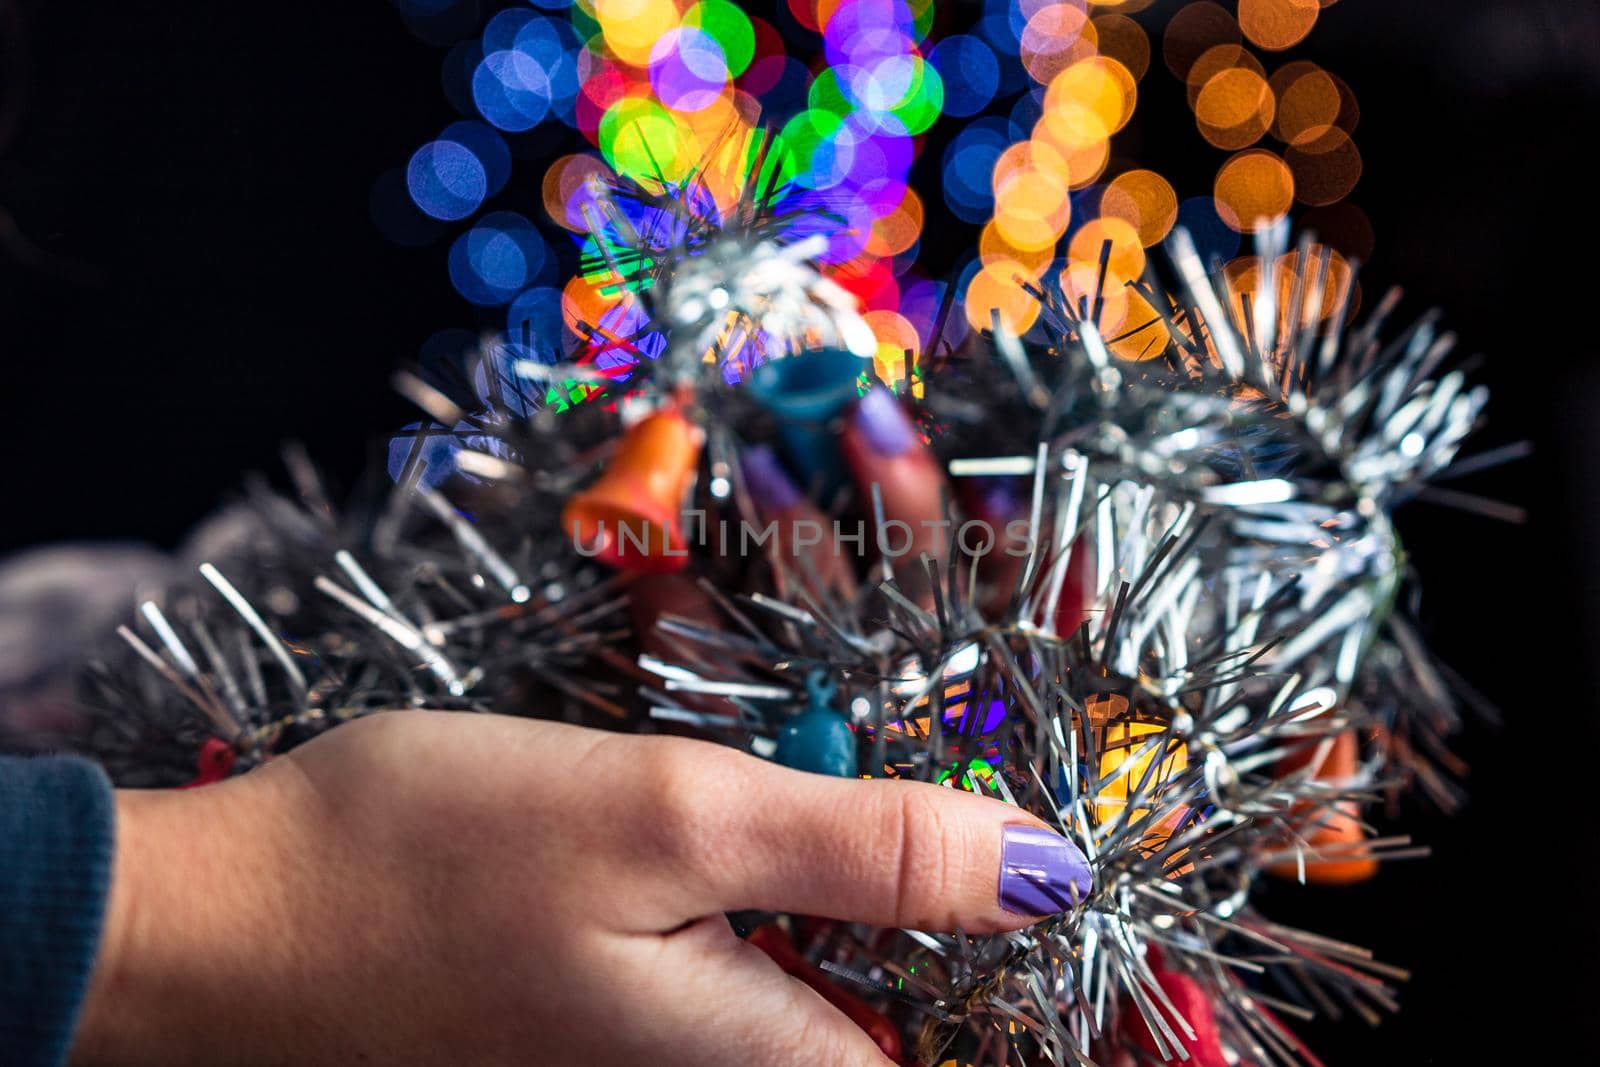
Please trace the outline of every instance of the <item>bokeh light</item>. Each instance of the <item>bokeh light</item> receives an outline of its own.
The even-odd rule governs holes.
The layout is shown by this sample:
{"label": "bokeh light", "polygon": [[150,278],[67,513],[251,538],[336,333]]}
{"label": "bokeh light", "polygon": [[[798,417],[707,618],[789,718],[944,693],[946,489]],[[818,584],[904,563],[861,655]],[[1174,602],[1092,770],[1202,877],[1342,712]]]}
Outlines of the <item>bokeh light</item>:
{"label": "bokeh light", "polygon": [[1151,52],[1149,38],[1144,29],[1137,22],[1123,14],[1096,15],[1091,21],[1100,54],[1115,60],[1128,70],[1135,80],[1141,80],[1148,70]]}
{"label": "bokeh light", "polygon": [[540,277],[549,258],[549,249],[535,227],[526,218],[511,212],[498,212],[487,216],[457,239],[450,250],[449,271],[453,284],[466,299],[482,306],[499,306],[510,303],[521,290]]}
{"label": "bokeh light", "polygon": [[996,201],[994,227],[1008,243],[1025,250],[1051,249],[1065,232],[1070,216],[1069,190],[1065,178],[1051,169],[1026,162],[1019,163],[1003,177],[1000,169],[1006,164],[1004,154],[996,169],[995,185]]}
{"label": "bokeh light", "polygon": [[821,31],[816,0],[786,0],[786,5],[790,14],[802,28],[815,32]]}
{"label": "bokeh light", "polygon": [[891,257],[899,255],[914,246],[921,233],[924,221],[924,211],[921,199],[914,191],[907,188],[901,201],[893,210],[873,221],[865,249],[869,254],[880,257]]}
{"label": "bokeh light", "polygon": [[682,19],[682,27],[699,31],[715,42],[725,60],[726,72],[734,78],[744,73],[750,65],[756,53],[756,36],[754,24],[741,8],[725,0],[700,0],[685,12]]}
{"label": "bokeh light", "polygon": [[1197,124],[1203,136],[1214,146],[1226,150],[1237,150],[1255,143],[1267,132],[1276,113],[1276,100],[1266,80],[1248,67],[1236,66],[1220,71],[1207,81],[1198,94],[1195,105]]}
{"label": "bokeh light", "polygon": [[1109,351],[1119,359],[1135,362],[1158,358],[1165,351],[1169,336],[1161,316],[1143,294],[1136,289],[1130,287],[1123,290],[1124,307],[1121,325],[1118,329],[1105,331],[1104,336]]}
{"label": "bokeh light", "polygon": [[585,153],[565,155],[553,162],[546,171],[542,185],[542,198],[547,215],[559,226],[577,233],[587,232],[588,226],[583,214],[584,204],[590,200],[589,187],[592,182],[609,178],[614,174],[601,159]]}
{"label": "bokeh light", "polygon": [[394,482],[409,481],[426,488],[438,489],[457,474],[456,457],[466,445],[456,433],[432,422],[414,422],[404,426],[389,441],[386,454],[386,470]]}
{"label": "bokeh light", "polygon": [[625,300],[633,298],[615,287],[609,287],[598,281],[579,275],[568,280],[562,291],[561,300],[563,320],[568,330],[575,336],[584,337],[581,327],[585,325],[593,326],[600,323],[604,317]]}
{"label": "bokeh light", "polygon": [[[985,199],[973,191],[972,164],[994,158],[990,182],[992,213],[980,234],[978,268],[965,279],[966,319],[974,329],[989,329],[996,313],[1007,328],[1020,333],[1037,318],[1037,303],[1022,284],[1060,285],[1065,299],[1099,312],[1102,327],[1119,325],[1128,305],[1123,283],[1144,271],[1144,246],[1160,241],[1177,215],[1176,197],[1166,181],[1148,170],[1125,181],[1107,205],[1099,182],[1111,161],[1111,140],[1136,113],[1139,80],[1149,68],[1150,44],[1143,28],[1124,14],[1090,10],[1088,3],[1022,0],[1008,18],[1006,32],[1013,34],[1023,68],[1038,87],[1020,97],[1010,110],[1012,124],[1028,133],[994,155],[987,133],[962,133],[945,156],[946,199],[958,215],[981,205]],[[1068,290],[1101,284],[1100,257],[1110,247],[1105,292],[1089,297]],[[984,33],[992,39],[1002,34],[997,15],[986,15]],[[1071,233],[1063,259],[1061,243]]]}
{"label": "bokeh light", "polygon": [[944,87],[944,112],[954,117],[967,117],[979,113],[992,101],[999,87],[1000,67],[992,49],[976,36],[956,35],[940,41],[929,53],[928,60],[940,74]]}
{"label": "bokeh light", "polygon": [[463,121],[452,124],[443,131],[438,140],[453,142],[465,148],[475,156],[485,172],[487,196],[493,197],[504,189],[511,176],[512,160],[510,150],[502,136],[495,130],[481,122]]}
{"label": "bokeh light", "polygon": [[1097,252],[1095,259],[1070,259],[1056,280],[1062,299],[1080,315],[1095,320],[1104,336],[1113,337],[1120,334],[1127,319],[1131,291],[1116,271],[1108,270],[1102,275]]}
{"label": "bokeh light", "polygon": [[1009,241],[992,220],[979,232],[979,260],[982,265],[998,268],[1003,264],[1008,266],[1000,273],[1005,276],[1020,275],[1038,279],[1055,259],[1053,244],[1030,249],[1021,247]]}
{"label": "bokeh light", "polygon": [[1177,197],[1170,183],[1154,171],[1140,169],[1126,172],[1110,182],[1101,197],[1100,210],[1105,217],[1120,219],[1134,228],[1142,245],[1147,248],[1161,242],[1170,231],[1177,218]]}
{"label": "bokeh light", "polygon": [[619,173],[638,175],[655,173],[670,181],[679,180],[698,161],[680,134],[681,127],[666,107],[650,97],[629,95],[621,98],[606,110],[599,123],[598,134],[603,158]]}
{"label": "bokeh light", "polygon": [[722,95],[731,73],[730,64],[718,42],[711,36],[692,27],[685,26],[671,31],[659,39],[652,50],[649,71],[650,82],[658,99],[666,107],[683,111],[699,111],[711,105]]}
{"label": "bokeh light", "polygon": [[946,149],[943,161],[943,194],[950,209],[958,218],[970,223],[981,223],[987,220],[993,208],[992,176],[998,159],[1013,138],[1009,124],[999,118],[987,118],[971,123],[959,132]]}
{"label": "bokeh light", "polygon": [[1096,38],[1083,3],[1049,3],[1034,9],[1018,37],[1022,64],[1036,82],[1047,84],[1057,75],[1080,60],[1096,54]]}
{"label": "bokeh light", "polygon": [[681,16],[671,0],[593,0],[594,13],[599,22],[605,45],[617,58],[635,68],[648,68],[652,50],[657,42],[677,26]]}
{"label": "bokeh light", "polygon": [[1295,195],[1295,180],[1290,168],[1282,158],[1267,150],[1255,149],[1239,153],[1228,160],[1218,172],[1214,187],[1214,194],[1219,215],[1231,228],[1244,232],[1253,232],[1263,220],[1269,221],[1288,212]]}
{"label": "bokeh light", "polygon": [[[1331,274],[1372,251],[1371,225],[1346,199],[1362,175],[1356,96],[1339,76],[1304,58],[1286,59],[1269,74],[1260,57],[1302,44],[1317,20],[1322,0],[1192,0],[1158,16],[1150,0],[982,0],[974,17],[936,18],[935,0],[793,0],[757,19],[732,0],[534,0],[500,9],[475,38],[460,28],[446,42],[445,91],[465,116],[374,185],[373,215],[388,236],[408,245],[436,241],[510,188],[513,159],[548,159],[539,187],[545,232],[573,235],[550,244],[526,218],[501,212],[476,220],[448,246],[451,282],[473,304],[504,309],[506,327],[530,359],[580,358],[622,372],[662,344],[641,304],[605,266],[594,192],[605,183],[628,179],[664,196],[699,196],[712,213],[732,211],[746,186],[762,127],[775,132],[766,167],[793,238],[821,236],[823,270],[858,299],[879,342],[878,372],[899,382],[913,372],[954,289],[945,342],[999,321],[1018,334],[1034,328],[1039,308],[1024,286],[1036,286],[1096,314],[1110,350],[1121,360],[1149,359],[1164,347],[1162,319],[1133,285],[1146,273],[1148,252],[1182,225],[1206,262],[1237,263],[1242,233],[1298,204],[1326,236]],[[1160,55],[1205,142],[1217,151],[1211,188],[1180,188],[1142,165],[1139,138],[1119,139],[1137,112],[1158,31]],[[971,227],[975,237],[952,281],[932,281],[919,263],[927,228],[942,217]],[[408,23],[438,30],[478,0],[396,0]],[[907,186],[926,142],[941,155],[921,164],[923,195]],[[575,256],[589,275],[565,281]]]}
{"label": "bokeh light", "polygon": [[555,89],[548,72],[531,56],[519,50],[507,49],[487,54],[472,77],[473,97],[479,110],[488,121],[502,130],[520,132],[532,129],[548,115],[555,95]]}
{"label": "bokeh light", "polygon": [[1005,261],[991,265],[986,265],[975,274],[967,285],[965,296],[965,309],[968,320],[973,328],[986,331],[992,328],[993,317],[997,315],[1002,325],[1013,334],[1024,334],[1038,317],[1040,310],[1038,302],[1023,289]]}
{"label": "bokeh light", "polygon": [[511,301],[507,314],[507,337],[522,348],[526,357],[549,363],[558,362],[561,352],[558,340],[561,336],[563,325],[562,294],[560,290],[545,286],[526,289]]}
{"label": "bokeh light", "polygon": [[1310,32],[1320,12],[1319,0],[1238,0],[1238,19],[1241,30],[1250,41],[1262,48],[1275,51],[1287,49],[1303,40]]}
{"label": "bokeh light", "polygon": [[1103,217],[1086,222],[1074,235],[1068,247],[1071,262],[1098,263],[1104,250],[1109,249],[1108,269],[1116,278],[1127,280],[1136,279],[1143,273],[1145,262],[1145,251],[1138,232],[1127,220],[1111,217]]}
{"label": "bokeh light", "polygon": [[910,320],[898,311],[880,309],[867,311],[863,317],[877,341],[877,350],[874,359],[875,371],[881,380],[892,383],[904,380],[911,369],[915,368],[920,357],[922,342],[917,330]]}
{"label": "bokeh light", "polygon": [[1044,102],[1044,117],[1063,115],[1069,118],[1076,138],[1083,142],[1102,139],[1120,130],[1133,115],[1137,99],[1137,84],[1130,72],[1116,60],[1099,56],[1089,56],[1061,71],[1048,84]]}
{"label": "bokeh light", "polygon": [[1341,129],[1333,126],[1314,140],[1297,142],[1286,147],[1284,156],[1295,183],[1296,199],[1305,204],[1319,206],[1332,204],[1348,195],[1359,180],[1363,169],[1362,158],[1353,140]]}
{"label": "bokeh light", "polygon": [[425,145],[412,156],[407,169],[407,186],[414,202],[427,215],[443,221],[456,221],[468,217],[479,208],[488,194],[489,180],[485,165],[472,150],[454,140],[440,140]]}
{"label": "bokeh light", "polygon": [[[1354,278],[1350,262],[1337,250],[1324,244],[1311,243],[1303,255],[1298,250],[1280,255],[1273,263],[1274,303],[1279,312],[1278,331],[1289,329],[1290,308],[1299,308],[1299,328],[1311,327],[1336,315],[1344,305]],[[1228,290],[1234,315],[1245,322],[1247,300],[1253,305],[1258,304],[1262,281],[1261,259],[1256,256],[1243,256],[1228,262],[1223,268],[1223,278]],[[1292,297],[1297,289],[1305,290],[1305,298],[1297,303]]]}
{"label": "bokeh light", "polygon": [[1288,64],[1273,74],[1271,84],[1278,102],[1276,121],[1273,126],[1273,135],[1287,144],[1314,141],[1337,123],[1341,108],[1341,95],[1338,85],[1330,74],[1311,63]]}

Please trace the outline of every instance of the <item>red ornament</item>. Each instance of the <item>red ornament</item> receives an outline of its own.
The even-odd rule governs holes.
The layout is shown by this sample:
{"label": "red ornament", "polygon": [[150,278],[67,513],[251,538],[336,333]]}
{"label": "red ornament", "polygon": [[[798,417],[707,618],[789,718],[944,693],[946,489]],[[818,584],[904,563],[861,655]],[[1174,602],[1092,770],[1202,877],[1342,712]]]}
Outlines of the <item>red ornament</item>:
{"label": "red ornament", "polygon": [[[1200,983],[1186,974],[1164,969],[1158,956],[1152,955],[1150,961],[1153,974],[1166,997],[1194,1032],[1192,1039],[1185,1036],[1181,1027],[1168,1018],[1187,1054],[1189,1067],[1229,1067],[1221,1042],[1220,1032],[1211,998]],[[1141,1014],[1131,1007],[1122,1017],[1122,1028],[1125,1034],[1137,1047],[1155,1057],[1161,1056],[1155,1036]],[[1169,1050],[1171,1062],[1179,1062],[1174,1050]]]}
{"label": "red ornament", "polygon": [[194,788],[222,781],[229,775],[237,759],[237,754],[233,746],[219,738],[211,737],[203,744],[196,758],[197,776],[178,788],[185,789]]}
{"label": "red ornament", "polygon": [[785,932],[778,926],[770,924],[755,929],[748,938],[750,943],[764,952],[786,973],[809,986],[864,1031],[893,1062],[902,1063],[902,1041],[894,1023],[862,1000],[840,987],[823,971],[809,962],[796,950]]}

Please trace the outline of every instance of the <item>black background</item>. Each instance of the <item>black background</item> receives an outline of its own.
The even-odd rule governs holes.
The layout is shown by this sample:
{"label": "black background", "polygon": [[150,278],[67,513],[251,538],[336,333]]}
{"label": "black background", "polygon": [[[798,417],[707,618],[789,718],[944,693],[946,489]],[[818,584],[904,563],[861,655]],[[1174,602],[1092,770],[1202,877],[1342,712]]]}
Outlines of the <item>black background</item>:
{"label": "black background", "polygon": [[[0,0],[27,28],[7,27],[0,102],[19,127],[0,152],[0,550],[67,538],[129,538],[170,546],[251,469],[275,469],[280,442],[297,438],[346,485],[364,467],[373,437],[409,417],[385,382],[438,329],[476,324],[445,278],[444,248],[397,249],[378,234],[367,211],[372,182],[454,118],[440,88],[441,49],[421,41],[379,0],[248,4],[171,0]],[[1418,505],[1400,523],[1424,579],[1423,624],[1437,648],[1505,710],[1505,727],[1475,726],[1460,747],[1473,766],[1471,806],[1456,820],[1408,810],[1404,829],[1436,849],[1432,861],[1396,864],[1374,883],[1343,890],[1272,889],[1269,910],[1373,948],[1381,958],[1414,969],[1401,1015],[1374,1032],[1355,1021],[1314,1030],[1313,1043],[1331,1063],[1541,1062],[1590,1059],[1577,1045],[1592,1024],[1600,932],[1595,861],[1597,572],[1593,492],[1600,394],[1589,251],[1598,201],[1587,168],[1600,85],[1600,13],[1578,2],[1340,0],[1297,51],[1345,77],[1363,104],[1356,139],[1367,165],[1355,195],[1378,234],[1366,285],[1404,282],[1409,312],[1439,304],[1495,393],[1485,445],[1531,438],[1536,457],[1461,487],[1527,506],[1532,520],[1520,528]],[[1205,189],[1222,156],[1201,141],[1159,54],[1143,84],[1139,138],[1118,145],[1192,195]],[[522,161],[500,201],[534,214],[541,167]],[[924,253],[935,269],[973,235],[944,225]],[[974,10],[944,2],[939,31],[957,32]],[[1158,28],[1174,5],[1160,2],[1141,21]],[[939,202],[930,175],[918,173],[930,204]]]}

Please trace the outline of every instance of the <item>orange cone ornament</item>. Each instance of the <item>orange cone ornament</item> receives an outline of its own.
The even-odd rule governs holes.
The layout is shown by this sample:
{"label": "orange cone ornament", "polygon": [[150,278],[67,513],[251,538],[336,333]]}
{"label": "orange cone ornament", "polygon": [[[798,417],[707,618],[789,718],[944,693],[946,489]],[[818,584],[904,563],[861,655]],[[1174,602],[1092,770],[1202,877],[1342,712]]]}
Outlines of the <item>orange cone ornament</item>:
{"label": "orange cone ornament", "polygon": [[604,473],[593,485],[571,497],[563,512],[562,523],[581,553],[621,570],[639,573],[672,573],[682,570],[689,560],[681,522],[681,508],[697,471],[704,435],[675,404],[645,417],[624,432]]}
{"label": "orange cone ornament", "polygon": [[[1309,846],[1309,852],[1329,855],[1329,859],[1318,859],[1308,855],[1304,863],[1304,878],[1309,884],[1344,885],[1365,881],[1376,874],[1379,861],[1361,852],[1360,845],[1365,839],[1357,805],[1350,801],[1342,801],[1331,807],[1306,806],[1302,836]],[[1357,774],[1359,766],[1358,742],[1354,730],[1347,730],[1337,736],[1323,763],[1314,773],[1317,780],[1349,780]],[[1307,751],[1287,757],[1278,764],[1278,772],[1284,775],[1307,766],[1314,757],[1317,746],[1313,745]],[[1269,871],[1275,876],[1292,880],[1300,879],[1300,863],[1293,858],[1270,865]]]}

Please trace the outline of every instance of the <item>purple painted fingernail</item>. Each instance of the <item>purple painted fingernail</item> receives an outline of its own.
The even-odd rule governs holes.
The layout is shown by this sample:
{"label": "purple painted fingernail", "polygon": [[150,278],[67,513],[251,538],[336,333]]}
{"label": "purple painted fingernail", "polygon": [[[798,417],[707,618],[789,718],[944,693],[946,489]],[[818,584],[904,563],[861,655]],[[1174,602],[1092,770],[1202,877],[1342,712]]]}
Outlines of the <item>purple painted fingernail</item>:
{"label": "purple painted fingernail", "polygon": [[1004,910],[1023,915],[1047,915],[1069,910],[1087,897],[1092,888],[1092,876],[1084,855],[1067,839],[1050,831],[1030,826],[1012,825],[1004,828],[999,886],[999,901]]}
{"label": "purple painted fingernail", "polygon": [[874,388],[865,395],[858,404],[853,417],[869,448],[878,455],[885,457],[899,456],[910,450],[919,439],[899,401],[886,389]]}
{"label": "purple painted fingernail", "polygon": [[789,479],[773,451],[765,446],[755,446],[746,451],[742,461],[742,468],[747,488],[758,507],[769,514],[784,511],[798,503],[801,498],[800,492]]}

